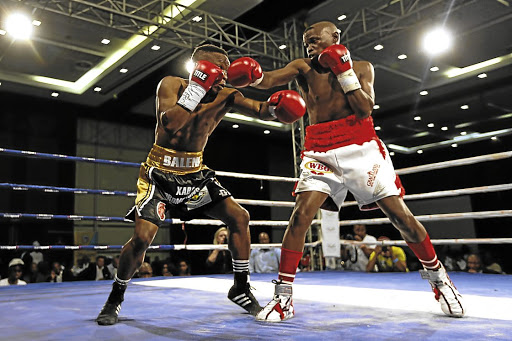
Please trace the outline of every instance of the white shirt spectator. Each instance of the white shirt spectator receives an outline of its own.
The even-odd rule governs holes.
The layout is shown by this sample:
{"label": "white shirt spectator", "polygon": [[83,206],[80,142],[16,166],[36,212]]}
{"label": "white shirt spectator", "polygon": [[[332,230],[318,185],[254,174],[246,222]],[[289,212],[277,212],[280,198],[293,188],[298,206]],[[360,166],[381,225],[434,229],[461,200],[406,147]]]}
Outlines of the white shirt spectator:
{"label": "white shirt spectator", "polygon": [[249,269],[251,273],[273,273],[278,272],[279,268],[279,264],[281,255],[281,249],[277,248],[272,248],[268,249],[253,249],[250,256]]}

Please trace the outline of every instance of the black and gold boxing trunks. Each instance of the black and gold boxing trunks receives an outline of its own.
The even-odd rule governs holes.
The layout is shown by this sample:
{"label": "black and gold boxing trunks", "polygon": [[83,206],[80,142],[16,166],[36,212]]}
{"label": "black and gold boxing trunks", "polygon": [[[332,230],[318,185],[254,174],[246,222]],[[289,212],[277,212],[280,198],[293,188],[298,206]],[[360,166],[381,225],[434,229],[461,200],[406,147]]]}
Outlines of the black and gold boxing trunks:
{"label": "black and gold boxing trunks", "polygon": [[161,226],[166,218],[178,218],[184,220],[189,220],[195,218],[207,208],[232,195],[215,179],[215,172],[202,164],[202,152],[182,152],[153,145],[146,161],[141,166],[137,183],[137,195],[134,206],[130,209],[126,216],[128,220],[135,221],[135,210],[142,219]]}

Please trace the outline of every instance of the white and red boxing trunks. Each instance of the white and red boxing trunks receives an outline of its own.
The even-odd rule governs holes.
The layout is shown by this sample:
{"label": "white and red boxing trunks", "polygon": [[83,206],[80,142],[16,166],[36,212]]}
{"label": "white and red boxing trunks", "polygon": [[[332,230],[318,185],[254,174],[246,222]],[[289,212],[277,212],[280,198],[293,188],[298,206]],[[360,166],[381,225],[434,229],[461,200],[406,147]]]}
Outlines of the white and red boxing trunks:
{"label": "white and red boxing trunks", "polygon": [[376,202],[386,197],[397,195],[403,196],[405,192],[398,177],[395,172],[390,156],[384,144],[377,136],[374,129],[372,118],[359,119],[352,115],[339,120],[312,125],[306,128],[305,149],[302,154],[301,175],[294,192],[316,191],[328,194],[339,209],[344,201],[349,190],[353,194],[361,210],[377,209]]}

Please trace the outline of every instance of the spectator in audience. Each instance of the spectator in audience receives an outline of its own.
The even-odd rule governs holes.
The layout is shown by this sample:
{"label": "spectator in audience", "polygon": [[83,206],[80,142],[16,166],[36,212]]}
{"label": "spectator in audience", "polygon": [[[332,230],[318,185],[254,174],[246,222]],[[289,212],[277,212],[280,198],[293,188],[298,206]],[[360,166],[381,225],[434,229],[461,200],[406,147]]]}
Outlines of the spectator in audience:
{"label": "spectator in audience", "polygon": [[[375,264],[379,272],[409,272],[406,263],[406,256],[404,251],[402,248],[395,246],[384,246],[376,245],[374,250],[370,256],[366,269],[367,272],[375,271]],[[391,240],[385,236],[378,237],[378,241]]]}
{"label": "spectator in audience", "polygon": [[467,272],[472,273],[481,273],[483,272],[481,259],[479,255],[475,254],[471,254],[468,256],[467,263]]}
{"label": "spectator in audience", "polygon": [[506,274],[503,270],[501,265],[497,262],[493,255],[490,251],[485,251],[483,254],[483,260],[484,268],[483,272],[485,273],[496,274]]}
{"label": "spectator in audience", "polygon": [[162,276],[168,277],[169,276],[173,276],[172,272],[171,271],[170,267],[168,263],[163,263],[162,266]]}
{"label": "spectator in audience", "polygon": [[117,269],[119,265],[119,255],[116,255],[112,260],[112,261],[107,267],[108,270],[112,277],[116,277],[115,276],[117,273]]}
{"label": "spectator in audience", "polygon": [[18,258],[14,258],[9,262],[8,267],[8,277],[4,279],[0,280],[0,286],[19,285],[26,285],[27,283],[19,278],[23,277],[22,276],[24,263],[22,259]]}
{"label": "spectator in audience", "polygon": [[[355,224],[353,227],[354,236],[354,240],[364,242],[375,242],[377,241],[375,237],[367,234],[366,229],[366,225],[362,224]],[[371,245],[362,245],[359,247],[363,252],[367,258],[368,259],[373,251],[374,251],[375,245],[375,244]]]}
{"label": "spectator in audience", "polygon": [[[278,272],[281,252],[281,248],[259,248],[251,250],[249,265],[250,272],[255,273],[273,273]],[[266,232],[262,232],[258,235],[259,243],[262,244],[269,244],[270,240],[269,236]]]}
{"label": "spectator in audience", "polygon": [[[343,269],[351,271],[366,271],[366,266],[368,262],[368,258],[360,247],[355,245],[340,245],[340,253]],[[353,234],[347,234],[341,239],[350,240],[355,240]],[[371,246],[374,247],[374,245]]]}
{"label": "spectator in audience", "polygon": [[90,263],[88,267],[84,270],[79,273],[78,278],[80,280],[101,280],[112,279],[112,275],[110,273],[108,269],[105,265],[105,257],[100,255],[96,257],[96,263]]}
{"label": "spectator in audience", "polygon": [[64,266],[63,266],[58,262],[56,261],[52,263],[52,268],[51,266],[50,274],[51,282],[62,282],[63,280],[64,270]]}
{"label": "spectator in audience", "polygon": [[[228,249],[223,250],[215,249],[210,252],[207,258],[206,262],[206,266],[210,274],[221,274],[232,273],[232,260],[230,252]],[[228,245],[229,232],[226,227],[220,227],[216,232],[214,236],[213,243],[215,245]]]}
{"label": "spectator in audience", "polygon": [[148,278],[153,277],[153,270],[151,264],[147,262],[143,262],[141,266],[139,267],[138,272],[138,278]]}
{"label": "spectator in audience", "polygon": [[46,261],[43,260],[37,264],[37,274],[36,281],[37,283],[44,282],[49,282],[50,280],[50,264]]}
{"label": "spectator in audience", "polygon": [[[28,264],[24,261],[25,262],[25,266],[24,270],[23,279],[26,283],[35,283],[37,279],[38,273],[38,267],[36,263],[32,262]],[[32,259],[30,255],[28,259]]]}
{"label": "spectator in audience", "polygon": [[178,270],[178,276],[189,276],[191,275],[191,271],[190,266],[187,261],[183,260],[182,259],[179,263]]}
{"label": "spectator in audience", "polygon": [[90,259],[88,256],[84,255],[83,257],[79,257],[77,260],[77,264],[72,267],[71,271],[74,277],[79,279],[84,276],[80,274],[90,267]]}

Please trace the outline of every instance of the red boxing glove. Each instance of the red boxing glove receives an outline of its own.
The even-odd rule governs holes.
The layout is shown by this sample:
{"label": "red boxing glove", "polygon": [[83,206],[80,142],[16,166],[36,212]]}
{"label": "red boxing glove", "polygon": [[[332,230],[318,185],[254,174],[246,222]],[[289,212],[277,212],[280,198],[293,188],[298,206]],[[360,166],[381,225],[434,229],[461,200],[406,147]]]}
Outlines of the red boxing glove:
{"label": "red boxing glove", "polygon": [[228,70],[228,82],[234,86],[237,87],[256,86],[262,81],[263,77],[263,73],[261,67],[257,61],[249,57],[243,57],[234,61],[230,66]]}
{"label": "red boxing glove", "polygon": [[268,99],[269,107],[269,113],[280,121],[284,123],[292,123],[298,120],[305,114],[306,110],[306,105],[300,94],[294,91],[290,90],[283,90],[275,93]]}
{"label": "red boxing glove", "polygon": [[201,60],[196,63],[195,68],[190,75],[189,84],[178,101],[177,103],[190,111],[194,111],[201,100],[217,81],[221,81],[223,77],[223,72],[221,68],[209,61]]}
{"label": "red boxing glove", "polygon": [[328,47],[322,51],[318,58],[319,63],[324,67],[330,68],[337,77],[340,84],[344,92],[347,93],[361,88],[359,81],[352,67],[353,66],[349,51],[344,45],[336,44]]}

